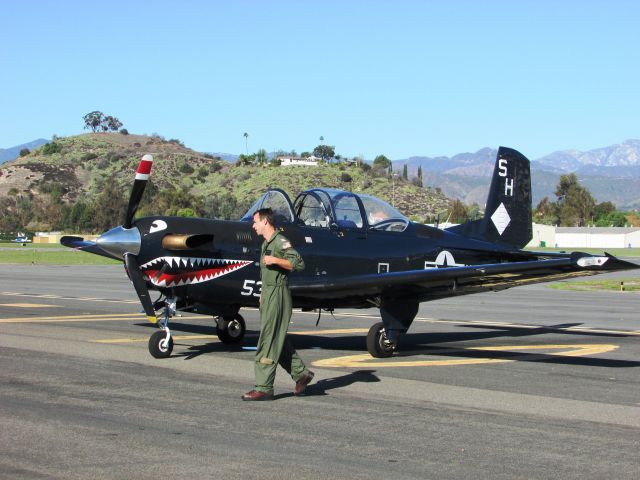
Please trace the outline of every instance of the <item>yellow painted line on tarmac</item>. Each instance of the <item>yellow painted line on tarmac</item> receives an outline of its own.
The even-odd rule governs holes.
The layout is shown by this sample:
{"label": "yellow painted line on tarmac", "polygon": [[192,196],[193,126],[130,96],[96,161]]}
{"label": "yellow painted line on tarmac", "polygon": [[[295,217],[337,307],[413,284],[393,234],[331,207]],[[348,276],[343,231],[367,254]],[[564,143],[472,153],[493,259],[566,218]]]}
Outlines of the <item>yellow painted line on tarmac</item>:
{"label": "yellow painted line on tarmac", "polygon": [[126,300],[108,299],[93,297],[73,297],[60,295],[46,294],[32,294],[13,292],[0,292],[0,295],[5,296],[13,296],[35,298],[56,299],[67,300],[82,301],[101,302],[112,303],[135,304],[140,303],[136,300]]}
{"label": "yellow painted line on tarmac", "polygon": [[[355,368],[366,367],[385,368],[451,366],[500,363],[507,363],[517,361],[512,359],[488,358],[404,361],[395,358],[375,359],[369,354],[359,354],[325,359],[312,362],[314,366],[319,367],[340,368],[351,367]],[[610,344],[571,344],[566,345],[522,345],[479,347],[466,347],[458,351],[512,351],[516,353],[523,350],[567,350],[560,352],[545,352],[544,355],[567,356],[573,357],[580,356],[593,355],[612,351],[620,347]]]}
{"label": "yellow painted line on tarmac", "polygon": [[143,314],[131,313],[125,314],[96,314],[98,315],[89,314],[62,316],[25,317],[4,318],[0,318],[0,323],[40,323],[63,322],[75,322],[120,321],[143,320],[144,318]]}
{"label": "yellow painted line on tarmac", "polygon": [[0,304],[0,307],[6,307],[25,308],[36,308],[55,307],[52,305],[41,304],[27,303],[3,303],[5,304]]}
{"label": "yellow painted line on tarmac", "polygon": [[319,330],[297,331],[289,331],[288,333],[292,335],[327,335],[340,334],[363,333],[367,333],[369,329],[363,328],[352,328],[350,329],[327,329]]}

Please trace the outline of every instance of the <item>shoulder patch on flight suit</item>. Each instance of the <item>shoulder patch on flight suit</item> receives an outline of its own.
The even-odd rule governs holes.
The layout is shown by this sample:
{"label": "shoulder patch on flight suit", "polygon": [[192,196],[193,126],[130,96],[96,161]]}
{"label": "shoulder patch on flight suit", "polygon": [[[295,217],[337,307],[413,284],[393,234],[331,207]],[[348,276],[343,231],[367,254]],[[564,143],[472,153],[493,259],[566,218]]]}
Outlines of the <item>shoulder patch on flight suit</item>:
{"label": "shoulder patch on flight suit", "polygon": [[284,239],[281,239],[281,248],[284,249],[288,249],[292,247],[291,243],[286,239],[282,238]]}

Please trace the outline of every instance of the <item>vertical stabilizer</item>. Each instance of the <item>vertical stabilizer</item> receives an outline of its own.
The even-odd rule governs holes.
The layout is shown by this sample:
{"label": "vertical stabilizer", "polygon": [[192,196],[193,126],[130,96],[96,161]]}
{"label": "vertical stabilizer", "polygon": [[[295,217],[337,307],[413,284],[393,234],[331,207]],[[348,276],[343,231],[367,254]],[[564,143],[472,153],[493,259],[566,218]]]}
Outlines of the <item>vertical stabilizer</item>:
{"label": "vertical stabilizer", "polygon": [[516,150],[504,147],[499,147],[495,167],[485,209],[485,214],[483,219],[468,222],[448,229],[449,231],[469,237],[494,243],[499,243],[518,248],[524,247],[532,238],[531,207],[531,181],[529,160]]}

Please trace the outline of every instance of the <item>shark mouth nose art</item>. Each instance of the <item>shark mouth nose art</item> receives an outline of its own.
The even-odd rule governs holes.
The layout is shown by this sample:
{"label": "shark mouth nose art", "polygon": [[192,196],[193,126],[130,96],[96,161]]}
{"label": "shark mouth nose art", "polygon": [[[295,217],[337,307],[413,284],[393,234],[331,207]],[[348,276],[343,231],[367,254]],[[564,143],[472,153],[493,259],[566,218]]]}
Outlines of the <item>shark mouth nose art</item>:
{"label": "shark mouth nose art", "polygon": [[162,287],[171,287],[201,283],[216,279],[245,267],[254,262],[247,260],[239,260],[184,257],[167,256],[163,257],[159,257],[141,265],[142,271],[155,286]]}

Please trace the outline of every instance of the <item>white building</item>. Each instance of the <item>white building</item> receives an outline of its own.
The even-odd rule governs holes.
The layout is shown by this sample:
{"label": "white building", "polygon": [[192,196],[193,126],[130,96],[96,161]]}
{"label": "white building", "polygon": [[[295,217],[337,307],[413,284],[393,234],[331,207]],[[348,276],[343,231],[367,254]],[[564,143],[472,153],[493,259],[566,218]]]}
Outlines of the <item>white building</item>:
{"label": "white building", "polygon": [[281,166],[317,166],[320,158],[312,155],[306,158],[300,157],[278,157],[281,163]]}
{"label": "white building", "polygon": [[636,248],[640,247],[640,228],[612,227],[557,227],[555,234],[555,243],[558,247],[583,248]]}
{"label": "white building", "polygon": [[527,246],[532,248],[539,247],[580,248],[596,248],[600,249],[609,248],[636,248],[640,247],[640,227],[558,227],[533,223],[533,231],[532,240]]}

